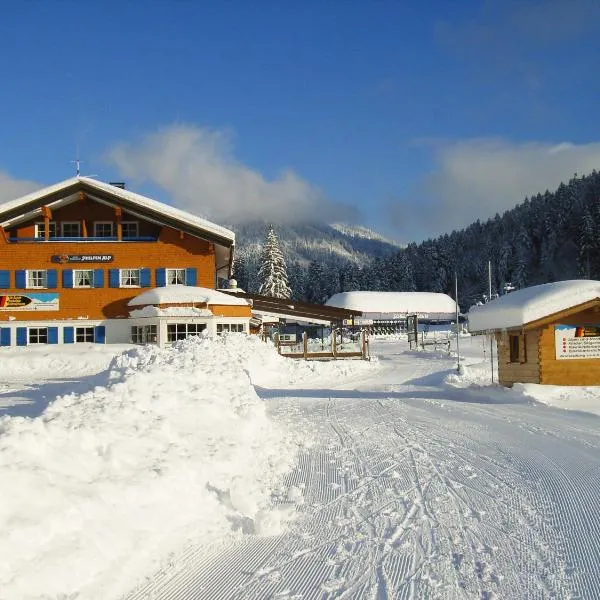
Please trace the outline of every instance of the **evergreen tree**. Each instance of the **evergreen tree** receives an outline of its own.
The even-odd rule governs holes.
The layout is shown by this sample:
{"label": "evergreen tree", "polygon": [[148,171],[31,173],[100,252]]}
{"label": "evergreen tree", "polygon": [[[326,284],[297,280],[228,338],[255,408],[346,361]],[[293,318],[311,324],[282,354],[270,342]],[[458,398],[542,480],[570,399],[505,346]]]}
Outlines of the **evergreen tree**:
{"label": "evergreen tree", "polygon": [[290,298],[291,292],[288,282],[286,266],[283,254],[280,247],[278,238],[275,232],[273,225],[269,224],[261,258],[261,262],[258,275],[260,282],[259,294],[279,298]]}

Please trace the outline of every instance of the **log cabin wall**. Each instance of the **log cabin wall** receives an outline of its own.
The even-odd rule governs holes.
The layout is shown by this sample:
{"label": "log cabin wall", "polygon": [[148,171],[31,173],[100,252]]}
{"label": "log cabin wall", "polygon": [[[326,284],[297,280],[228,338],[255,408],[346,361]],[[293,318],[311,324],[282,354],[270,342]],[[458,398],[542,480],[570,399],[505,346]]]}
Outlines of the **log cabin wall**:
{"label": "log cabin wall", "polygon": [[[498,353],[498,373],[499,383],[510,388],[515,382],[528,383],[540,383],[540,359],[538,348],[539,330],[524,332],[496,333],[496,338]],[[518,335],[519,351],[519,360],[515,362],[511,362],[510,344],[510,335]]]}

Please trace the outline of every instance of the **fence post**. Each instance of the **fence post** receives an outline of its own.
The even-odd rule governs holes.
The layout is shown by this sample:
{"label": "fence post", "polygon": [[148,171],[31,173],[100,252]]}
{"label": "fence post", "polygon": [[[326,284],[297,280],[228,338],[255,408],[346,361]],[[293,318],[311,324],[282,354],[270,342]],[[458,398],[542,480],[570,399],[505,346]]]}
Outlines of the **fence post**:
{"label": "fence post", "polygon": [[281,354],[281,348],[279,334],[277,331],[274,335],[274,342],[276,346],[278,353]]}
{"label": "fence post", "polygon": [[332,329],[332,353],[334,358],[338,357],[337,356],[337,347],[336,349],[337,343],[337,331],[336,329]]}
{"label": "fence post", "polygon": [[302,335],[303,337],[303,351],[305,361],[307,359],[308,351],[308,340],[307,333],[305,330]]}

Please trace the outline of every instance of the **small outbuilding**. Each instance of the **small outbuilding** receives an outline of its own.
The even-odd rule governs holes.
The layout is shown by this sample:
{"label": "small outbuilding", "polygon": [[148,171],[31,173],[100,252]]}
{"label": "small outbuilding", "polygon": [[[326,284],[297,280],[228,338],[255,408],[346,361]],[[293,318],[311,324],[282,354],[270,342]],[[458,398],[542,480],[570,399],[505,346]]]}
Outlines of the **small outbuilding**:
{"label": "small outbuilding", "polygon": [[474,307],[469,311],[468,320],[470,333],[488,333],[494,335],[498,350],[498,378],[501,385],[512,386],[515,382],[561,385],[600,385],[600,281],[582,280],[574,280],[543,284],[513,292],[483,305]]}

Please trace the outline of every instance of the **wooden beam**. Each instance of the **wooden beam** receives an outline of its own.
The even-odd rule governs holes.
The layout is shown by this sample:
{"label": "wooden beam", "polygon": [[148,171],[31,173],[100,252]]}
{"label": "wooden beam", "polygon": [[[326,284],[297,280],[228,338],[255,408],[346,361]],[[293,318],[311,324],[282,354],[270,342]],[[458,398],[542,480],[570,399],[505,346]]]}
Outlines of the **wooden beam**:
{"label": "wooden beam", "polygon": [[82,237],[87,238],[88,236],[86,220],[82,218],[81,223],[81,231]]}
{"label": "wooden beam", "polygon": [[122,208],[116,205],[115,209],[115,213],[117,229],[117,239],[118,241],[122,241]]}
{"label": "wooden beam", "polygon": [[78,197],[79,201],[84,201],[86,200],[86,196],[85,192],[81,191],[78,193]]}

